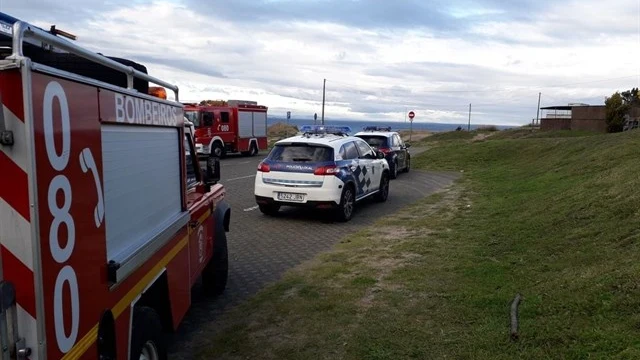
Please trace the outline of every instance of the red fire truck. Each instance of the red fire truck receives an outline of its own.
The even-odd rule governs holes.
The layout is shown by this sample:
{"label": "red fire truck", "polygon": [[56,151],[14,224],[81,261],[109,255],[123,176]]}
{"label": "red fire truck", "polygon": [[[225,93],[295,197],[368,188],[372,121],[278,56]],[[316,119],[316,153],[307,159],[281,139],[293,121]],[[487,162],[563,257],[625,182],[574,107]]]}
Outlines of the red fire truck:
{"label": "red fire truck", "polygon": [[[162,332],[176,329],[190,306],[191,288],[200,278],[205,289],[218,294],[225,288],[228,270],[226,233],[230,223],[230,208],[225,199],[225,188],[219,183],[219,164],[214,157],[208,159],[204,172],[199,166],[192,135],[184,125],[183,106],[178,101],[178,88],[146,74],[144,66],[94,53],[60,37],[57,30],[46,31],[0,13],[0,248],[0,358],[8,359],[165,359],[167,355]],[[174,93],[176,100],[166,100],[166,89]]]}
{"label": "red fire truck", "polygon": [[256,101],[229,100],[227,101],[220,101],[207,105],[185,104],[185,115],[195,126],[196,145],[198,154],[202,156],[214,155],[218,157],[223,157],[228,153],[240,152],[244,155],[254,156],[261,150],[267,149],[267,107],[259,105]]}

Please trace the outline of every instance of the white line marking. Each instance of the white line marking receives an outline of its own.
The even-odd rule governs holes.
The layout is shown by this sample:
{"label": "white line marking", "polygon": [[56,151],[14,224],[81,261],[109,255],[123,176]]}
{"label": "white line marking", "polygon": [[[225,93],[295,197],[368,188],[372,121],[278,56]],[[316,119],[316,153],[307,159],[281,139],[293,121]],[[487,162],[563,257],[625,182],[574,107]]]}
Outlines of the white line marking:
{"label": "white line marking", "polygon": [[247,208],[242,211],[249,212],[247,211],[252,211],[257,209],[260,207],[257,205],[249,208]]}
{"label": "white line marking", "polygon": [[227,182],[232,181],[248,178],[257,176],[254,174],[255,175],[251,175],[239,177],[228,179],[226,180]]}
{"label": "white line marking", "polygon": [[250,161],[244,161],[242,162],[238,163],[240,164],[246,164],[252,162]]}

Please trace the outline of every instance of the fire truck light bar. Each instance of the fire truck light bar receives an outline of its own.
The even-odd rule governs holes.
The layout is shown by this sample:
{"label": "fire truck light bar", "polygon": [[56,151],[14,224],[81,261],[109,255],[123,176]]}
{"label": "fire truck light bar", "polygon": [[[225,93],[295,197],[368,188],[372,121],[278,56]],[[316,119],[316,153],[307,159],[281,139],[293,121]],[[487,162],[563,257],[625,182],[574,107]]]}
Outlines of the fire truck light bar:
{"label": "fire truck light bar", "polygon": [[348,134],[352,132],[351,128],[348,126],[338,126],[316,125],[304,125],[300,127],[300,132],[308,134],[330,134],[341,135]]}

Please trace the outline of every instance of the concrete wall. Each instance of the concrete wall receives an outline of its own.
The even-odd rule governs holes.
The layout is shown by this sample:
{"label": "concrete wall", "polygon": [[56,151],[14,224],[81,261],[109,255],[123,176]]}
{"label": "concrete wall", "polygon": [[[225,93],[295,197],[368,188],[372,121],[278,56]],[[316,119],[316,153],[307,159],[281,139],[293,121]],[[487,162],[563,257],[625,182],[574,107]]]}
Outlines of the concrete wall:
{"label": "concrete wall", "polygon": [[571,130],[582,130],[589,131],[606,132],[606,123],[605,118],[606,110],[604,105],[600,106],[577,106],[572,108],[571,126],[570,126]]}
{"label": "concrete wall", "polygon": [[[541,130],[579,130],[601,132],[607,132],[606,119],[606,109],[604,105],[597,105],[595,106],[573,106],[571,112],[571,119],[563,118],[545,118],[541,119]],[[640,106],[636,106],[631,109],[630,113],[630,117],[635,118],[640,118]]]}
{"label": "concrete wall", "polygon": [[540,121],[540,129],[544,131],[545,130],[571,130],[571,119],[567,118],[542,118]]}

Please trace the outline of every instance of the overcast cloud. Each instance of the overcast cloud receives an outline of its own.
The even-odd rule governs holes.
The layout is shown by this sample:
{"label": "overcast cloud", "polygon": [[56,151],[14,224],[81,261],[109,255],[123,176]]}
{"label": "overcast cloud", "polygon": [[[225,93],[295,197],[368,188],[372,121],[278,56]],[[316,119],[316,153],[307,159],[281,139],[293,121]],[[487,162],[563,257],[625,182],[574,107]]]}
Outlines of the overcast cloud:
{"label": "overcast cloud", "polygon": [[602,104],[606,95],[640,85],[640,2],[636,0],[571,0],[567,1],[531,0],[430,1],[418,0],[379,1],[373,0],[175,0],[168,1],[115,0],[98,3],[76,0],[0,0],[0,11],[47,28],[51,25],[78,35],[78,43],[107,55],[126,57],[145,64],[151,74],[177,84],[181,88],[181,100],[222,99],[236,98],[255,100],[270,107],[271,115],[283,116],[288,110],[296,117],[310,117],[321,110],[323,77],[327,79],[327,100],[325,112],[327,118],[393,120],[404,121],[405,108],[417,112],[416,121],[459,123],[466,121],[469,102],[472,106],[472,122],[487,124],[523,124],[535,117],[538,93],[542,93],[542,106],[578,102]]}

